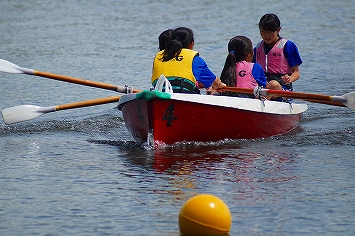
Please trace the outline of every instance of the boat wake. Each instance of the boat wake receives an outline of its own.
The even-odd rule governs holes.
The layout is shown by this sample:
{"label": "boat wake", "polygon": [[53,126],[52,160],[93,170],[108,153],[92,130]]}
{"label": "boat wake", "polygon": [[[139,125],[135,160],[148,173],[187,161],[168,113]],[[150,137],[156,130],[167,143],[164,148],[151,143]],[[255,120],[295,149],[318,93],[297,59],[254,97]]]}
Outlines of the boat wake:
{"label": "boat wake", "polygon": [[198,150],[202,148],[204,149],[208,148],[209,149],[225,149],[232,148],[241,149],[246,148],[254,143],[258,143],[263,142],[269,139],[264,139],[226,139],[218,141],[212,142],[213,141],[207,142],[185,141],[181,142],[177,142],[173,144],[166,144],[162,142],[155,142],[153,146],[147,142],[142,143],[134,141],[129,140],[129,141],[118,140],[96,139],[88,139],[87,141],[91,143],[113,146],[120,148],[127,149],[155,150],[174,150],[178,151],[193,150],[195,149]]}
{"label": "boat wake", "polygon": [[2,136],[32,134],[48,133],[69,132],[77,132],[89,134],[94,136],[101,135],[108,135],[113,132],[122,129],[122,130],[126,129],[122,117],[118,117],[112,114],[98,115],[100,116],[90,117],[79,120],[55,120],[33,121],[33,123],[28,122],[24,123],[19,123],[12,125],[6,125],[4,124],[0,125],[0,137]]}
{"label": "boat wake", "polygon": [[112,140],[104,140],[88,139],[87,141],[91,143],[98,144],[113,146],[125,149],[130,149],[135,148],[140,149],[144,149],[145,145],[142,144],[135,141],[130,141]]}

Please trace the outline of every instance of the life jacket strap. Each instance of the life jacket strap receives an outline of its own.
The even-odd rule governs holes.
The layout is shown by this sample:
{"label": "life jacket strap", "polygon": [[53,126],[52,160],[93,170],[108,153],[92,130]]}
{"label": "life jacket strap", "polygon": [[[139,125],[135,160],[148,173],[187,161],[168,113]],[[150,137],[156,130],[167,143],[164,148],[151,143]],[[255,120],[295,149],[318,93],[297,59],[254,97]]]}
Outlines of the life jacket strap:
{"label": "life jacket strap", "polygon": [[189,80],[188,80],[181,78],[168,78],[168,79],[171,84],[173,88],[173,92],[180,93],[196,93],[200,94],[200,90]]}

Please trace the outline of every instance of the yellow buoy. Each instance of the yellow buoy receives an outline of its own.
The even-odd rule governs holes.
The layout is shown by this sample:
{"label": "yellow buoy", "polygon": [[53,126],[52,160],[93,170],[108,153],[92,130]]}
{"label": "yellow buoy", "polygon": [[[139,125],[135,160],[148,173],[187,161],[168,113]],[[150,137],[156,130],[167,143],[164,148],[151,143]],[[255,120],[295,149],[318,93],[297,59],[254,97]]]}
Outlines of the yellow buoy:
{"label": "yellow buoy", "polygon": [[230,230],[232,222],[232,218],[228,207],[222,200],[215,196],[206,194],[202,194],[193,197],[188,200],[184,205],[181,210],[179,216],[179,224],[180,232],[184,235],[219,235],[228,233]]}

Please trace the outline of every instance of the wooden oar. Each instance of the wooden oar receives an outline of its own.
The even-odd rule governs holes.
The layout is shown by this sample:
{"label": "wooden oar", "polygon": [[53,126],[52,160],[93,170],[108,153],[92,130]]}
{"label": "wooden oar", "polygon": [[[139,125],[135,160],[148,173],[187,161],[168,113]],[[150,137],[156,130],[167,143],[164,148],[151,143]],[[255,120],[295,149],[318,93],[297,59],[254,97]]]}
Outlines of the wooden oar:
{"label": "wooden oar", "polygon": [[319,94],[315,94],[299,92],[294,92],[278,90],[262,89],[236,88],[238,87],[227,87],[218,89],[219,92],[229,91],[230,92],[235,92],[239,93],[252,94],[256,93],[261,96],[265,96],[270,95],[284,97],[299,99],[317,103],[332,105],[339,106],[345,106],[355,110],[355,92],[351,92],[340,96],[332,96]]}
{"label": "wooden oar", "polygon": [[[39,71],[31,69],[21,67],[15,64],[5,60],[1,59],[0,60],[0,71],[2,72],[14,74],[22,74],[33,75],[48,78],[57,80],[67,82],[84,85],[99,88],[110,90],[123,93],[128,93],[127,89],[129,89],[129,87],[118,86],[116,85],[99,82],[88,80],[62,75]],[[132,89],[132,91],[128,91],[134,93],[141,92],[141,90],[138,90]]]}
{"label": "wooden oar", "polygon": [[343,104],[345,103],[331,101],[319,100],[303,99],[306,101],[316,103],[330,105],[342,107],[347,107],[347,106]]}
{"label": "wooden oar", "polygon": [[54,106],[47,107],[43,107],[32,105],[23,105],[7,108],[2,110],[2,114],[3,118],[5,124],[11,124],[29,120],[34,119],[46,113],[53,112],[61,110],[71,109],[83,107],[99,105],[104,104],[111,103],[119,101],[121,96],[112,96],[110,97],[100,98],[71,103]]}

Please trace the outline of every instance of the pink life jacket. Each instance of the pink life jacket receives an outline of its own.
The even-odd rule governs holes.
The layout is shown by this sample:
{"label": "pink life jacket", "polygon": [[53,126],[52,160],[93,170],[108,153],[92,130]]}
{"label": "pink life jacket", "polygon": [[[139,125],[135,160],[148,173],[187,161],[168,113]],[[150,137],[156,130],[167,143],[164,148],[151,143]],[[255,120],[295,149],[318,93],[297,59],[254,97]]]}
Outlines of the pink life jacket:
{"label": "pink life jacket", "polygon": [[254,65],[254,63],[243,61],[241,61],[236,63],[236,87],[243,88],[253,88],[257,86],[258,86],[257,82],[254,78],[252,74],[252,70]]}
{"label": "pink life jacket", "polygon": [[275,74],[291,74],[292,70],[288,62],[286,57],[284,55],[283,50],[285,45],[288,40],[283,38],[277,42],[269,52],[268,54],[265,54],[264,47],[265,42],[263,41],[259,42],[257,46],[256,47],[256,62],[260,64],[267,75],[268,73]]}

